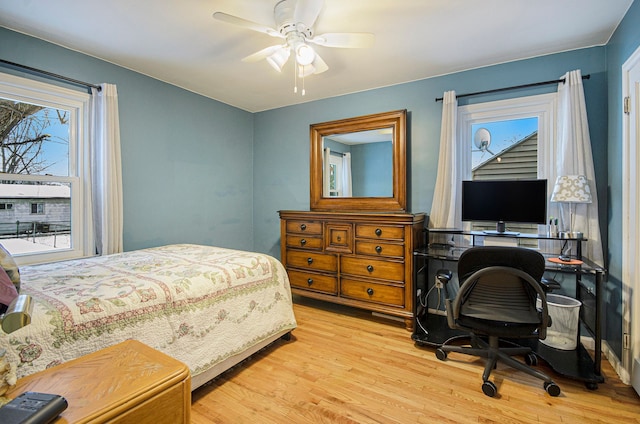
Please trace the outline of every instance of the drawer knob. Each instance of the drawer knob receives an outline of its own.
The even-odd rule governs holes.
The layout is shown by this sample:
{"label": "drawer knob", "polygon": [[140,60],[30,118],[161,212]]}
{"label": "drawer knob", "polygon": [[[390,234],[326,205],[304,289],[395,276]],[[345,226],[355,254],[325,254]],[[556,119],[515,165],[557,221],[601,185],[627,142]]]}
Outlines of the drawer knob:
{"label": "drawer knob", "polygon": [[306,239],[301,239],[300,242],[301,246],[303,246],[307,243]]}
{"label": "drawer knob", "polygon": [[313,284],[313,280],[312,278],[308,278],[307,282],[309,287],[310,286]]}
{"label": "drawer knob", "polygon": [[372,296],[374,294],[374,290],[371,288],[367,288],[367,290],[366,291],[369,296]]}
{"label": "drawer knob", "polygon": [[300,228],[302,231],[306,230],[307,227],[306,224],[302,224],[301,223]]}
{"label": "drawer knob", "polygon": [[375,231],[375,233],[377,236],[381,236],[382,234],[382,230],[379,228],[378,227]]}
{"label": "drawer knob", "polygon": [[368,265],[367,267],[367,271],[371,273],[372,272],[374,271],[374,267],[372,265]]}
{"label": "drawer knob", "polygon": [[307,260],[307,262],[310,266],[313,262],[313,258],[309,257]]}
{"label": "drawer knob", "polygon": [[375,250],[379,255],[382,251],[383,250],[381,246],[377,246],[376,245]]}

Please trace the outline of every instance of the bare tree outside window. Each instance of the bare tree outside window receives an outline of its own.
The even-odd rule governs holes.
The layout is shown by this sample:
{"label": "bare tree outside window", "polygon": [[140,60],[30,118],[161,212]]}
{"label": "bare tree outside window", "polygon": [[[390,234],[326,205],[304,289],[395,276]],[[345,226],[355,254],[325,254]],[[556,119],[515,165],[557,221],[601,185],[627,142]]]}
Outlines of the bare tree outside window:
{"label": "bare tree outside window", "polygon": [[[60,165],[61,158],[68,164],[68,115],[67,111],[6,99],[0,99],[0,149],[2,156],[2,172],[12,174],[39,174],[68,175],[68,171],[60,173],[52,171],[55,165]],[[63,166],[58,166],[55,170],[64,170]]]}

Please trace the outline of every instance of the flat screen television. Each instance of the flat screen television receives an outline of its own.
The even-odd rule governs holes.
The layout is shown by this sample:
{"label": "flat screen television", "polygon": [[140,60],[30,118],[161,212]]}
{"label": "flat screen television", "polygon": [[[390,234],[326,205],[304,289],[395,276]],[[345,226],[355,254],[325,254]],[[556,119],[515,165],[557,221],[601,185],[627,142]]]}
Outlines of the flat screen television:
{"label": "flat screen television", "polygon": [[479,180],[462,182],[462,202],[461,206],[462,212],[462,221],[496,222],[496,231],[485,231],[489,234],[511,234],[505,231],[505,222],[535,224],[545,224],[547,219],[547,180],[543,179],[535,180]]}

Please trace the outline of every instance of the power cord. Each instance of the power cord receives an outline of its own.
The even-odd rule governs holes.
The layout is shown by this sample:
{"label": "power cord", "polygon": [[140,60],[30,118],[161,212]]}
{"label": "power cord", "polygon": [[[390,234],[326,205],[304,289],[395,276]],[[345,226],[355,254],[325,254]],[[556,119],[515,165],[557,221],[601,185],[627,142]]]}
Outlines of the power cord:
{"label": "power cord", "polygon": [[[428,315],[428,300],[429,296],[434,289],[438,290],[437,291],[438,299],[436,307],[436,310],[440,310],[441,303],[442,297],[442,283],[436,279],[436,282],[432,285],[423,297],[420,288],[418,291],[418,300],[419,304]],[[421,319],[415,319],[418,325],[427,336],[429,333],[426,328],[425,329],[420,320]]]}

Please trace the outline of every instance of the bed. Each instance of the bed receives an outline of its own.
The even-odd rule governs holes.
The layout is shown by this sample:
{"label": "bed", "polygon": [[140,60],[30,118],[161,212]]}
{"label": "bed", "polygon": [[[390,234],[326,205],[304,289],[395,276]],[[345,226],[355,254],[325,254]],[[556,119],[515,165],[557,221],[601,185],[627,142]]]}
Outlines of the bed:
{"label": "bed", "polygon": [[17,367],[19,378],[128,339],[136,339],[185,363],[190,368],[193,390],[281,337],[286,337],[296,326],[287,274],[279,261],[265,254],[188,244],[177,244],[105,256],[20,267],[21,294],[30,294],[35,301],[31,324],[9,334],[0,333],[0,348],[7,349],[7,359]]}

